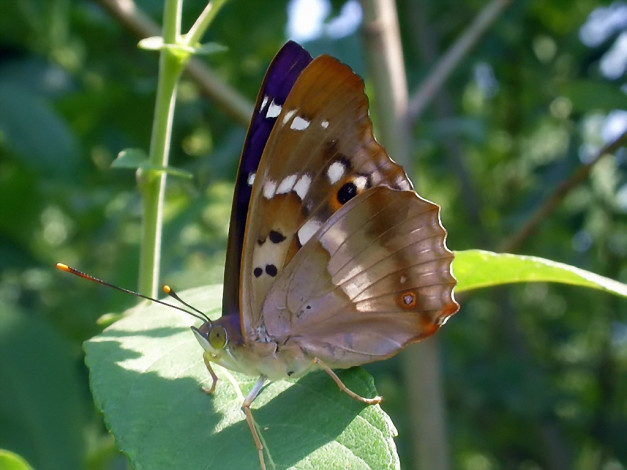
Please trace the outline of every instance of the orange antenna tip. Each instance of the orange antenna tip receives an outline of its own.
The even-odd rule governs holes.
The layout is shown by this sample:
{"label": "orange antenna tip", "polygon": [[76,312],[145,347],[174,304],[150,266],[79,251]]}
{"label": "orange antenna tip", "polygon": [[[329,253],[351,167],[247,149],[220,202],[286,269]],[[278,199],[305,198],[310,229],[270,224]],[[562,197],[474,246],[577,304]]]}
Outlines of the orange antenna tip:
{"label": "orange antenna tip", "polygon": [[69,272],[70,270],[69,266],[65,265],[67,264],[60,263],[56,263],[56,268],[63,271]]}
{"label": "orange antenna tip", "polygon": [[169,295],[172,291],[171,287],[168,285],[164,285],[163,284],[162,289],[164,293]]}

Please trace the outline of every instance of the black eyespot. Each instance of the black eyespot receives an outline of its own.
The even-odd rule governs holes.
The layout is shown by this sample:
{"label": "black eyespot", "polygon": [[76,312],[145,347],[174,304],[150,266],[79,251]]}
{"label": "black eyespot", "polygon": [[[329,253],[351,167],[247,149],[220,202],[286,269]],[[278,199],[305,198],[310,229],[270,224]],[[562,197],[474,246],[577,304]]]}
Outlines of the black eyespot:
{"label": "black eyespot", "polygon": [[283,234],[277,231],[273,230],[272,229],[269,233],[269,238],[272,243],[277,244],[285,240],[286,238]]}
{"label": "black eyespot", "polygon": [[357,188],[355,184],[351,182],[347,182],[338,190],[337,194],[337,198],[338,202],[342,205],[346,203],[355,196],[357,195]]}
{"label": "black eyespot", "polygon": [[278,271],[275,265],[269,264],[271,265],[266,265],[265,269],[266,273],[272,277],[274,277],[277,275]]}
{"label": "black eyespot", "polygon": [[262,275],[263,271],[260,267],[255,267],[253,271],[254,276],[258,278],[259,277]]}
{"label": "black eyespot", "polygon": [[288,378],[289,377],[291,377],[294,373],[294,371],[287,371]]}

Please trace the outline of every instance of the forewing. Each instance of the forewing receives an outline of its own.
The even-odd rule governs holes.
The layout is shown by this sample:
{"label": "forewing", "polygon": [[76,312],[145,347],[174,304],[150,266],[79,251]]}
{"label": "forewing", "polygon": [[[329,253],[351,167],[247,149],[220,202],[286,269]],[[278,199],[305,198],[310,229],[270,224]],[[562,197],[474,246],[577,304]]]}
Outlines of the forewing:
{"label": "forewing", "polygon": [[390,159],[383,148],[374,139],[362,80],[347,66],[328,56],[322,56],[313,60],[299,76],[281,110],[264,151],[256,176],[246,230],[242,268],[242,278],[251,280],[242,284],[242,305],[249,314],[244,319],[244,331],[253,336],[262,322],[261,308],[267,293],[283,269],[314,234],[334,213],[355,196],[381,184],[396,189],[410,190],[412,186],[402,168]]}
{"label": "forewing", "polygon": [[223,302],[223,315],[239,315],[241,311],[239,299],[241,255],[242,255],[245,226],[251,196],[252,184],[264,149],[272,128],[285,101],[296,80],[302,71],[313,59],[300,45],[290,41],[279,51],[268,68],[256,102],[244,145],[237,174],[229,230],[225,268]]}

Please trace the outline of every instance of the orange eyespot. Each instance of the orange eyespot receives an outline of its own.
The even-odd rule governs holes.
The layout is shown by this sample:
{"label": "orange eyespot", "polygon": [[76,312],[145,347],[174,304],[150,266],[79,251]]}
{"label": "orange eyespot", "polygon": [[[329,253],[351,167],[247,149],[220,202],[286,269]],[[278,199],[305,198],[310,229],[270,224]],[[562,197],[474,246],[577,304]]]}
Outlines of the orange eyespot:
{"label": "orange eyespot", "polygon": [[332,193],[328,199],[328,204],[332,211],[335,212],[341,208],[342,204],[341,205],[337,198],[337,194],[335,192],[333,193]]}
{"label": "orange eyespot", "polygon": [[417,294],[413,291],[408,291],[400,294],[398,298],[398,302],[399,306],[403,309],[411,309],[415,307],[417,303]]}

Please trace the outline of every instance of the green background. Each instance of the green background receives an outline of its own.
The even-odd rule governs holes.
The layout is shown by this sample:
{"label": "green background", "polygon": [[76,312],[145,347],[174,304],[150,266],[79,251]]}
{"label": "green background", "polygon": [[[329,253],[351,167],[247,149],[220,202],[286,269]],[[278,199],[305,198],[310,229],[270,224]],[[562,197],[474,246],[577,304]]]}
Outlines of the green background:
{"label": "green background", "polygon": [[[109,469],[126,467],[92,402],[81,343],[103,330],[96,320],[106,313],[119,313],[135,300],[54,271],[54,263],[60,260],[130,289],[137,285],[140,202],[133,171],[108,169],[120,149],[148,147],[156,82],[157,54],[137,49],[137,39],[95,1],[28,0],[0,3],[0,446],[20,454],[37,469]],[[608,78],[600,69],[620,31],[606,27],[609,37],[592,47],[583,43],[579,33],[593,11],[613,4],[594,0],[514,1],[461,62],[412,130],[412,177],[422,195],[442,205],[451,249],[499,249],[551,192],[604,142],[604,122],[613,111],[627,109],[624,74]],[[469,469],[622,469],[627,465],[627,301],[601,292],[542,283],[470,292],[462,298],[462,310],[439,334],[452,468]],[[175,116],[171,165],[193,173],[194,179],[169,178],[161,278],[180,290],[221,281],[233,178],[246,129],[201,94],[196,84],[184,77]],[[589,178],[571,192],[516,253],[545,257],[627,282],[627,165],[624,149],[596,164]],[[286,1],[251,2],[232,0],[220,13],[205,39],[226,45],[229,51],[203,58],[227,84],[253,101],[267,65],[286,38]],[[400,23],[410,94],[486,2],[481,1],[398,1]],[[368,366],[399,433],[397,441],[403,468],[411,468],[412,435],[400,362],[396,359]],[[328,52],[366,75],[361,31],[339,38],[325,35],[303,45],[314,55]],[[184,24],[187,28],[205,4],[189,0],[184,3]],[[160,23],[161,2],[142,1],[137,4]],[[340,13],[343,2],[335,1],[330,18]]]}

